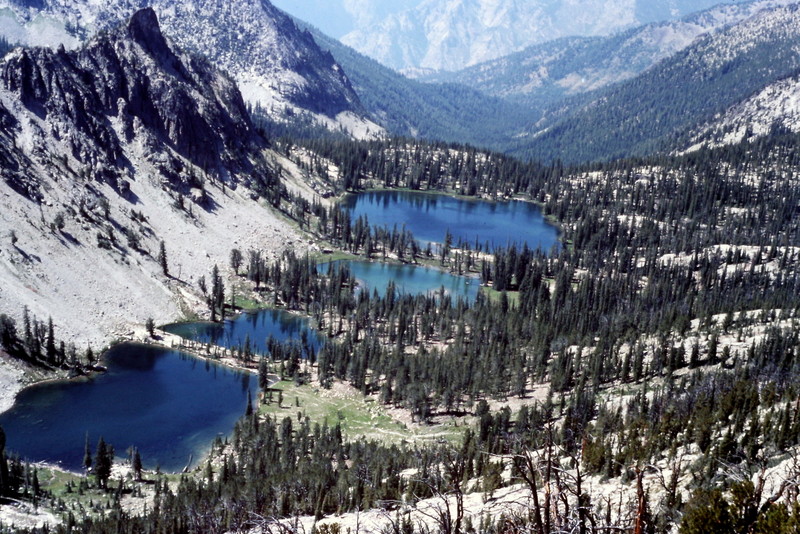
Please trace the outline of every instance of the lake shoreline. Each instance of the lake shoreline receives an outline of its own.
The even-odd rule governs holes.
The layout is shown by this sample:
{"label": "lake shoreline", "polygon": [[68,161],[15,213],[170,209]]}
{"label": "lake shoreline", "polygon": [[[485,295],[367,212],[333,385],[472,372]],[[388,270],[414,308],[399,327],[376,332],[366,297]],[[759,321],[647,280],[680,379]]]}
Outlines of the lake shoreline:
{"label": "lake shoreline", "polygon": [[[107,373],[100,367],[88,375],[70,376],[63,373],[8,383],[14,386],[6,388],[6,409],[0,419],[8,437],[7,447],[33,464],[45,464],[69,473],[82,474],[77,449],[83,450],[83,433],[88,433],[92,446],[100,435],[116,448],[118,461],[122,462],[129,446],[137,446],[151,470],[159,466],[164,473],[177,473],[193,469],[207,459],[216,436],[230,437],[250,398],[257,397],[256,370],[240,365],[228,358],[207,358],[197,343],[193,350],[177,346],[177,340],[167,334],[158,343],[121,340],[102,355],[102,364],[107,365]],[[53,439],[40,442],[30,436],[39,434],[42,428],[52,429]],[[170,424],[161,415],[168,406],[175,407],[177,420]],[[131,399],[114,408],[107,402],[117,398]]]}
{"label": "lake shoreline", "polygon": [[[549,254],[553,248],[560,249],[570,245],[566,242],[562,242],[564,231],[560,223],[544,213],[544,204],[522,195],[498,198],[459,195],[453,192],[437,190],[415,190],[404,188],[366,188],[359,191],[347,191],[335,198],[338,207],[349,212],[352,220],[365,215],[371,226],[391,228],[401,226],[410,232],[421,246],[441,245],[445,239],[441,234],[444,228],[448,230],[453,239],[454,249],[457,241],[463,242],[468,248],[486,246],[485,252],[498,247],[506,247],[513,243],[520,249],[526,242],[529,248]],[[437,199],[443,199],[442,209],[437,215]],[[476,226],[475,221],[484,221]]]}
{"label": "lake shoreline", "polygon": [[505,203],[516,201],[528,203],[537,207],[540,211],[545,221],[557,230],[558,240],[562,246],[566,246],[567,242],[562,242],[562,238],[564,231],[562,224],[554,216],[545,214],[544,211],[545,204],[532,199],[528,196],[522,195],[511,197],[496,198],[480,196],[470,196],[448,191],[440,190],[419,190],[407,188],[372,187],[357,191],[351,190],[345,191],[332,199],[335,204],[341,204],[349,197],[361,194],[377,192],[377,193],[388,192],[423,194],[427,195],[447,197],[465,201],[477,202],[500,203]]}

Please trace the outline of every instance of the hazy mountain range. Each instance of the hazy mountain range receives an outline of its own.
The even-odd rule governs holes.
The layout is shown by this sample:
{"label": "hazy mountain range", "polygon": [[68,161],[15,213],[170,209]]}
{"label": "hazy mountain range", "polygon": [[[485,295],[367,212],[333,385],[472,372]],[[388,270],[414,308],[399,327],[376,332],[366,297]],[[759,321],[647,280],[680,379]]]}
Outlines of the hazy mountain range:
{"label": "hazy mountain range", "polygon": [[457,83],[470,86],[486,94],[528,104],[540,108],[569,96],[594,91],[637,75],[661,61],[692,45],[697,38],[703,35],[740,22],[765,9],[793,4],[792,0],[757,0],[738,4],[722,4],[677,20],[656,22],[637,27],[608,37],[569,37],[529,47],[522,51],[455,72],[443,72],[424,77],[424,81]]}
{"label": "hazy mountain range", "polygon": [[527,139],[521,139],[517,154],[529,158],[550,160],[558,158],[573,162],[647,154],[671,150],[685,143],[688,132],[763,90],[767,86],[796,75],[800,65],[800,5],[794,4],[763,11],[723,30],[705,35],[688,47],[660,62],[636,77],[563,106],[534,127]]}
{"label": "hazy mountain range", "polygon": [[423,0],[386,3],[378,0],[339,0],[328,3],[312,0],[284,1],[275,4],[301,19],[306,20],[360,52],[393,68],[415,74],[438,70],[452,71],[519,51],[529,46],[568,36],[602,36],[651,22],[673,19],[719,4],[719,0],[673,0],[667,1],[637,0],[613,1],[607,0],[559,1],[531,0]]}

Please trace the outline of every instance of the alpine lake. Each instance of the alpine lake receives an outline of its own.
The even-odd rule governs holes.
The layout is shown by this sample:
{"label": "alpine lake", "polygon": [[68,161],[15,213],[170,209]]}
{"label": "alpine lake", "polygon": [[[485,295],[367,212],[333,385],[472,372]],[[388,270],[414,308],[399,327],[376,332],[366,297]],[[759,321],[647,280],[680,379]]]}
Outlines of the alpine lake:
{"label": "alpine lake", "polygon": [[[256,375],[236,370],[174,350],[126,342],[111,348],[104,355],[107,372],[92,377],[34,385],[20,392],[12,409],[0,415],[0,423],[7,436],[7,449],[30,461],[45,461],[73,471],[80,471],[87,438],[92,452],[100,436],[114,447],[117,457],[127,457],[126,451],[134,445],[140,452],[145,467],[174,472],[198,464],[216,438],[228,436],[258,388]],[[405,227],[424,245],[443,242],[448,231],[456,244],[461,241],[490,248],[513,243],[547,251],[559,246],[557,229],[546,222],[537,206],[522,201],[492,202],[413,192],[370,192],[348,196],[341,204],[351,211],[352,220],[365,215],[371,225]],[[254,353],[266,354],[269,338],[282,342],[293,339],[316,350],[321,344],[321,338],[305,319],[276,309],[245,313],[223,323],[179,323],[162,327],[166,331],[189,339],[231,348],[249,343]],[[479,291],[479,280],[453,275],[435,268],[357,260],[342,260],[320,266],[320,272],[346,264],[358,283],[358,290],[375,291],[382,296],[392,283],[396,291],[408,294],[444,294],[473,301]]]}

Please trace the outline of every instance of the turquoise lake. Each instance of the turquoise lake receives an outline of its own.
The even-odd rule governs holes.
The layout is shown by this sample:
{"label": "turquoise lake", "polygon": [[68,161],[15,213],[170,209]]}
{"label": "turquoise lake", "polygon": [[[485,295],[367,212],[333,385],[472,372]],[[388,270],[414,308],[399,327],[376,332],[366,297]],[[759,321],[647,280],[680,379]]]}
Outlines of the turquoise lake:
{"label": "turquoise lake", "polygon": [[530,248],[539,248],[547,253],[558,244],[558,230],[546,221],[538,207],[528,202],[520,201],[496,202],[455,198],[437,194],[391,191],[361,193],[347,196],[340,204],[349,210],[353,221],[364,214],[371,225],[392,227],[396,224],[398,228],[404,225],[421,242],[443,243],[448,229],[453,236],[454,245],[460,239],[473,245],[477,244],[493,247],[527,243]]}
{"label": "turquoise lake", "polygon": [[475,301],[479,288],[479,279],[454,275],[432,267],[393,264],[355,260],[344,260],[320,265],[320,272],[325,273],[328,265],[346,264],[362,289],[372,292],[376,290],[380,296],[385,295],[389,282],[393,281],[398,292],[406,294],[438,294],[442,288],[448,294],[454,298],[462,297],[470,301]]}
{"label": "turquoise lake", "polygon": [[168,472],[180,471],[191,461],[200,460],[217,435],[230,435],[236,420],[244,414],[248,396],[257,394],[257,378],[252,374],[239,372],[179,352],[136,344],[123,344],[110,349],[104,357],[109,372],[85,380],[48,383],[27,388],[19,394],[13,408],[0,416],[0,422],[7,436],[7,448],[32,461],[47,461],[75,471],[81,470],[86,434],[93,454],[99,437],[114,446],[117,457],[127,457],[127,449],[134,444],[139,449],[146,468],[159,467]]}

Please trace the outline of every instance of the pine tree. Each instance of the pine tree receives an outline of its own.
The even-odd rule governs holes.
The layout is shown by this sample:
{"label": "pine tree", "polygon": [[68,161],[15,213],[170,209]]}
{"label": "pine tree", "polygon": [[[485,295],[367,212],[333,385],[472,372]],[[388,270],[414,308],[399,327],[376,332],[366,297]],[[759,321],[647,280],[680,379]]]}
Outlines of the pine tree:
{"label": "pine tree", "polygon": [[33,337],[34,339],[32,328],[30,316],[29,311],[26,305],[23,310],[24,339],[25,348],[29,355],[33,356],[33,343],[34,345]]}
{"label": "pine tree", "polygon": [[212,283],[211,294],[209,298],[209,305],[211,313],[211,318],[212,322],[216,321],[218,311],[221,319],[219,320],[224,320],[224,308],[225,302],[224,289],[224,285],[217,265],[215,264],[212,270]]}
{"label": "pine tree", "polygon": [[169,276],[169,272],[167,255],[166,251],[165,242],[162,240],[159,245],[158,261],[161,267],[164,276]]}
{"label": "pine tree", "polygon": [[239,269],[242,263],[243,259],[242,252],[237,248],[231,249],[230,258],[230,264],[233,269],[238,276],[239,273]]}
{"label": "pine tree", "polygon": [[19,341],[16,326],[16,322],[10,317],[5,314],[0,314],[0,343],[7,351],[11,352],[15,347]]}
{"label": "pine tree", "polygon": [[92,466],[92,459],[91,450],[89,444],[89,436],[87,431],[85,439],[85,443],[83,463],[83,467],[88,471]]}
{"label": "pine tree", "polygon": [[56,349],[54,331],[54,327],[52,317],[48,317],[48,325],[46,343],[46,353],[47,359],[50,364],[54,364],[56,359],[55,357],[56,353]]}
{"label": "pine tree", "polygon": [[258,374],[259,382],[259,387],[262,391],[266,391],[269,386],[269,372],[266,358],[262,356],[259,362]]}
{"label": "pine tree", "polygon": [[138,448],[134,448],[131,463],[133,472],[134,472],[137,481],[142,481],[142,470],[143,468],[141,456],[139,452]]}
{"label": "pine tree", "polygon": [[706,490],[699,490],[694,493],[689,501],[679,529],[679,534],[729,534],[735,532],[734,524],[729,505],[720,491],[715,489],[710,491]]}
{"label": "pine tree", "polygon": [[103,437],[100,437],[97,447],[94,462],[94,472],[99,488],[107,489],[108,480],[111,475],[111,471],[113,464],[113,460],[114,452],[113,448],[104,441]]}

